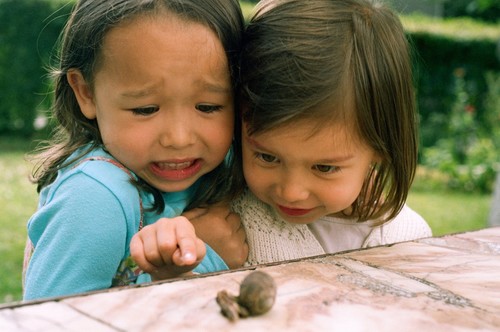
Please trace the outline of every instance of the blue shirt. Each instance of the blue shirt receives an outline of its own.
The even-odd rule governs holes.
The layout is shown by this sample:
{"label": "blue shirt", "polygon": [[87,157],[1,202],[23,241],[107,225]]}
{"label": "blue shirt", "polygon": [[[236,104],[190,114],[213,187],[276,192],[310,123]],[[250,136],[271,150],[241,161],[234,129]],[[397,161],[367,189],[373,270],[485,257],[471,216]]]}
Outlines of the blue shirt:
{"label": "blue shirt", "polygon": [[[41,191],[38,209],[28,222],[28,237],[35,247],[25,276],[24,293],[25,300],[74,294],[89,291],[109,288],[121,262],[130,255],[129,243],[132,237],[138,231],[141,216],[140,200],[146,209],[153,201],[152,195],[141,192],[141,201],[137,188],[132,184],[130,175],[116,165],[104,160],[93,160],[77,163],[59,171],[57,179]],[[183,192],[163,193],[165,208],[161,214],[150,212],[143,212],[144,225],[152,224],[162,217],[170,218],[180,215],[185,208],[195,188],[189,188]],[[204,259],[194,271],[200,273],[205,273],[228,269],[227,264],[207,245],[207,253]],[[113,158],[101,149],[96,149],[82,158],[96,157]],[[137,282],[149,282],[152,278],[147,274],[142,274]]]}

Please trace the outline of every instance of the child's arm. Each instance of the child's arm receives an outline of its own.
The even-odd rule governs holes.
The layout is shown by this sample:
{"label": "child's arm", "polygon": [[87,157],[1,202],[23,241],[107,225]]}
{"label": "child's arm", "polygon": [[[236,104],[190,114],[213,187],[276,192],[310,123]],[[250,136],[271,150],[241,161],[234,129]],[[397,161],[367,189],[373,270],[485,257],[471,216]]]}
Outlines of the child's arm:
{"label": "child's arm", "polygon": [[199,208],[188,211],[182,215],[188,218],[195,227],[197,236],[210,246],[225,262],[230,269],[239,268],[244,264],[248,256],[249,249],[246,240],[246,233],[240,218],[238,214],[232,212],[227,203],[221,203],[205,208]]}
{"label": "child's arm", "polygon": [[181,216],[173,218],[162,218],[153,224],[145,227],[133,236],[130,245],[131,256],[142,270],[150,274],[153,280],[160,280],[179,276],[193,270],[202,260],[206,252],[205,243],[196,236],[194,228],[187,218]]}
{"label": "child's arm", "polygon": [[[109,288],[116,273],[119,264],[126,254],[124,243],[127,243],[127,234],[133,232],[137,226],[127,217],[134,218],[132,205],[137,196],[136,188],[132,186],[121,194],[130,200],[121,201],[117,199],[117,195],[101,183],[82,172],[77,172],[67,178],[56,183],[51,187],[45,205],[37,210],[28,223],[28,234],[35,247],[26,274],[24,293],[24,300],[29,300],[66,295]],[[111,167],[108,177],[116,176]],[[125,173],[115,167],[119,176]],[[127,176],[125,175],[122,182],[127,183]]]}

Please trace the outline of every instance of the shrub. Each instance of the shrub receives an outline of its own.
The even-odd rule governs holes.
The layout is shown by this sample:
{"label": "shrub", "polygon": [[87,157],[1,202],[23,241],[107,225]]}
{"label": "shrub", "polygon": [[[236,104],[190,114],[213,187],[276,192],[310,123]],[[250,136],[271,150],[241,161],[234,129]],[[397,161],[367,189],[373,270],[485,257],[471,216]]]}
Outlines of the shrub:
{"label": "shrub", "polygon": [[[33,124],[38,108],[46,108],[49,101],[46,97],[48,86],[44,80],[49,59],[58,36],[65,22],[71,5],[63,6],[63,1],[47,0],[1,0],[0,5],[0,101],[0,134],[24,137],[31,137],[34,131]],[[55,13],[56,9],[62,6],[61,10]]]}
{"label": "shrub", "polygon": [[[443,138],[439,139],[435,146],[424,149],[424,165],[429,168],[438,170],[446,175],[446,183],[449,188],[469,192],[477,192],[488,193],[492,191],[494,181],[500,165],[498,131],[500,126],[498,122],[490,124],[490,129],[479,127],[476,115],[476,110],[471,97],[467,90],[467,85],[464,78],[465,72],[461,67],[454,71],[455,85],[455,99]],[[487,79],[489,86],[486,99],[488,107],[486,117],[498,118],[499,114],[500,100],[498,93],[500,89],[500,76],[489,73]]]}
{"label": "shrub", "polygon": [[455,0],[451,1],[444,1],[444,15],[449,17],[470,16],[479,19],[487,21],[495,22],[499,20],[500,14],[500,2],[497,0]]}

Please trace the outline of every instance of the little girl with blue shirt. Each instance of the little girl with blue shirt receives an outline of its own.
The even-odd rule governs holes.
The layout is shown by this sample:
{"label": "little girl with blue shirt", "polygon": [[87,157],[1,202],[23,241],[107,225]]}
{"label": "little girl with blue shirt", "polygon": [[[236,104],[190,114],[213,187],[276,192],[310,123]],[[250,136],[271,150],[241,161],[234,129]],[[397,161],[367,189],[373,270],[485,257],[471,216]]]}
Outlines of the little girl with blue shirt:
{"label": "little girl with blue shirt", "polygon": [[[57,123],[57,132],[48,145],[35,156],[38,162],[34,175],[40,194],[39,208],[28,222],[28,239],[25,261],[24,300],[67,295],[177,276],[192,271],[202,273],[229,268],[224,260],[233,261],[245,256],[244,232],[235,218],[228,212],[224,215],[228,225],[236,229],[231,238],[218,243],[238,243],[239,252],[219,246],[217,253],[197,236],[193,224],[181,214],[185,210],[226,201],[236,189],[237,180],[231,182],[236,163],[227,155],[232,143],[234,123],[234,98],[236,64],[243,26],[243,20],[238,1],[216,0],[200,1],[192,0],[146,1],[128,0],[82,1],[76,3],[63,34],[59,67],[54,72],[55,82],[54,117]],[[139,230],[146,231],[154,223],[167,224],[154,236],[163,249],[161,256],[150,255],[147,246],[136,234]],[[147,268],[139,271],[134,260]]]}

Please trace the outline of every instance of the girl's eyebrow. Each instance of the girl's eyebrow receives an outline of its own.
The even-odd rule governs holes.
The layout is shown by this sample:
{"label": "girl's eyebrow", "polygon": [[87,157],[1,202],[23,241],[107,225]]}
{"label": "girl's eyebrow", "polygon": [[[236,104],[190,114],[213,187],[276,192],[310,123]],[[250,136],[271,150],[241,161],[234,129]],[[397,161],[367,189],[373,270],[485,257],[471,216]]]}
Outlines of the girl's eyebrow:
{"label": "girl's eyebrow", "polygon": [[129,98],[133,98],[137,99],[148,96],[154,94],[156,90],[154,86],[152,87],[148,87],[143,89],[131,91],[126,91],[121,94],[122,97]]}
{"label": "girl's eyebrow", "polygon": [[200,83],[200,86],[204,89],[210,91],[210,92],[219,93],[225,94],[231,92],[231,91],[230,87],[229,87],[224,84],[220,84],[212,83],[205,81],[204,81]]}
{"label": "girl's eyebrow", "polygon": [[323,159],[316,162],[316,163],[320,164],[321,163],[329,164],[343,162],[347,161],[355,157],[351,154],[348,155],[342,156],[341,156],[330,159]]}
{"label": "girl's eyebrow", "polygon": [[252,138],[247,136],[246,138],[245,136],[245,138],[249,144],[257,148],[262,150],[266,150],[266,148],[262,146],[262,145]]}
{"label": "girl's eyebrow", "polygon": [[[347,155],[342,156],[338,156],[331,158],[323,159],[315,161],[316,164],[331,164],[348,161],[349,160],[355,157],[353,156],[355,155],[349,154]],[[248,136],[245,138],[249,144],[260,150],[268,150],[267,148],[263,146],[255,140]]]}
{"label": "girl's eyebrow", "polygon": [[[143,89],[137,90],[126,91],[121,94],[122,97],[139,99],[154,94],[157,90],[155,86],[151,86]],[[227,86],[223,84],[216,84],[204,81],[198,83],[203,89],[215,93],[226,94],[231,92],[231,89]]]}

